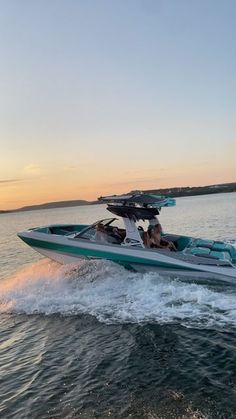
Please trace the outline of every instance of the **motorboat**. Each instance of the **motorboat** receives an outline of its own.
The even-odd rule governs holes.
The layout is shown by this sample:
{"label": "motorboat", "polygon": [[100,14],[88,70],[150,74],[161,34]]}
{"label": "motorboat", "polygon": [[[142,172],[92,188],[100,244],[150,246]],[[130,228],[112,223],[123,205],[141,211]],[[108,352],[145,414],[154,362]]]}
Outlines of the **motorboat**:
{"label": "motorboat", "polygon": [[[203,275],[218,278],[219,276],[232,282],[236,281],[236,248],[231,244],[223,241],[202,239],[179,234],[162,233],[161,237],[165,240],[171,241],[175,244],[176,252],[166,248],[150,248],[145,245],[145,231],[143,226],[158,223],[158,216],[162,208],[176,205],[175,199],[152,194],[138,192],[130,194],[107,196],[98,198],[101,203],[106,203],[108,212],[113,213],[113,217],[99,220],[89,225],[81,224],[55,224],[33,228],[17,233],[21,239],[39,253],[51,259],[63,264],[78,262],[78,259],[105,259],[122,265],[127,268],[140,272],[155,271],[169,274],[193,276],[199,278]],[[102,225],[103,234],[99,236],[98,231]]]}

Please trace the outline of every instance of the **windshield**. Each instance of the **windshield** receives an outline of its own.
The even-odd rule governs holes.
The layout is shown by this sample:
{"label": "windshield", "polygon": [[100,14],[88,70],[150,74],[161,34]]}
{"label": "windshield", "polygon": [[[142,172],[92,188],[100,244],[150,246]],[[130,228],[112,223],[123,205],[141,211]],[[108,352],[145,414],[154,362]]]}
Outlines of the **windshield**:
{"label": "windshield", "polygon": [[103,226],[107,228],[108,227],[112,224],[113,228],[115,225],[114,221],[118,220],[116,219],[118,218],[108,218],[110,219],[106,219],[100,220],[96,222],[90,226],[86,228],[74,237],[77,238],[81,238],[90,240],[95,238],[96,232],[96,227],[98,224],[102,224]]}

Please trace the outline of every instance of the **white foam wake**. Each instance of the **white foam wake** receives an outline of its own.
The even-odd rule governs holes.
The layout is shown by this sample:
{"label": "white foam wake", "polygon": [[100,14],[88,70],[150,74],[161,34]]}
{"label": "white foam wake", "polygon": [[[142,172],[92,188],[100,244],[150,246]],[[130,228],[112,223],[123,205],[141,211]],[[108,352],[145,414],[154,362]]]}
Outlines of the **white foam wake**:
{"label": "white foam wake", "polygon": [[168,278],[163,278],[155,273],[142,274],[132,273],[115,264],[104,261],[83,262],[79,268],[72,265],[62,266],[46,260],[42,260],[17,273],[12,277],[0,283],[0,313],[24,313],[28,314],[41,313],[48,315],[55,313],[59,313],[64,315],[87,314],[95,316],[99,321],[108,323],[143,322],[157,322],[161,324],[166,323],[178,322],[187,326],[209,327],[228,324],[236,326],[236,305],[235,292],[214,291],[205,285],[183,282]]}

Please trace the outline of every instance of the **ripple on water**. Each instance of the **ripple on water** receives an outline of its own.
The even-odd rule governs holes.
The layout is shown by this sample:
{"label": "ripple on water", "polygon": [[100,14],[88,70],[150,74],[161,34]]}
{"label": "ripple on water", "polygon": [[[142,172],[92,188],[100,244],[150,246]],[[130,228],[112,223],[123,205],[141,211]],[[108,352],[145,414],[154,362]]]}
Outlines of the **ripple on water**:
{"label": "ripple on water", "polygon": [[[187,283],[153,274],[135,274],[109,262],[83,262],[79,268],[74,266],[60,266],[55,263],[43,260],[24,269],[0,284],[0,307],[2,315],[0,339],[1,365],[0,369],[1,377],[6,384],[0,397],[0,411],[3,416],[23,418],[30,417],[81,417],[130,417],[139,418],[148,417],[214,418],[219,411],[227,412],[227,419],[234,412],[235,379],[234,366],[236,362],[234,329],[236,322],[235,312],[236,308],[235,291],[233,287],[204,284]],[[222,401],[222,397],[230,399],[226,406]]]}

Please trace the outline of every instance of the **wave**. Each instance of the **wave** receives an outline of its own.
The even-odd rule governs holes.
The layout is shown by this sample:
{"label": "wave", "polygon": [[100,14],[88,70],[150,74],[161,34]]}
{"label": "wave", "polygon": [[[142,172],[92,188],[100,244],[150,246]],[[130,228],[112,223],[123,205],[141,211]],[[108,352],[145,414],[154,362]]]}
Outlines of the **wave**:
{"label": "wave", "polygon": [[108,323],[133,323],[156,322],[160,324],[173,323],[179,323],[188,327],[220,327],[226,324],[236,327],[236,305],[235,290],[216,290],[205,284],[186,283],[172,278],[164,278],[156,273],[139,274],[128,271],[117,265],[107,261],[84,261],[79,265],[61,265],[44,259],[18,272],[13,276],[4,281],[0,282],[0,313],[19,314],[40,314],[49,315],[57,313],[63,315],[72,315],[87,314],[95,317],[98,321]]}

